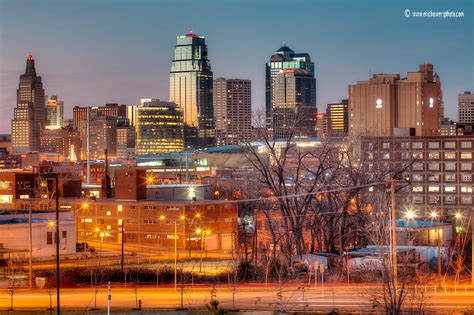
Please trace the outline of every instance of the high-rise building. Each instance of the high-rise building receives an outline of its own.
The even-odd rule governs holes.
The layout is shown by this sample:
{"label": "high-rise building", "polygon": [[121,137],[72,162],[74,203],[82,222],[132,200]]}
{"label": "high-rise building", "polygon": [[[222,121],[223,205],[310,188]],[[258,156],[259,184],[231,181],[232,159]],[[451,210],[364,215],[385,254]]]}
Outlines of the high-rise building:
{"label": "high-rise building", "polygon": [[376,74],[367,81],[359,81],[355,84],[349,86],[349,132],[351,136],[393,136],[395,128],[413,130],[415,136],[439,135],[441,122],[441,91],[439,81],[434,81],[433,68],[432,64],[423,64],[417,72],[408,72],[406,78],[400,79],[399,74]]}
{"label": "high-rise building", "polygon": [[136,134],[134,126],[130,124],[128,119],[121,119],[118,121],[117,132],[117,158],[121,160],[134,160],[135,156]]}
{"label": "high-rise building", "polygon": [[81,121],[86,121],[88,108],[96,112],[98,116],[112,117],[119,118],[127,118],[127,105],[121,105],[113,103],[111,104],[106,104],[105,106],[95,107],[85,107],[75,106],[73,109],[73,119],[75,128],[81,129],[80,125]]}
{"label": "high-rise building", "polygon": [[178,152],[183,151],[184,147],[184,138],[183,109],[172,102],[166,102],[152,99],[137,108],[136,141],[136,155],[159,154],[157,153]]}
{"label": "high-rise building", "polygon": [[328,135],[332,137],[335,136],[348,136],[348,100],[346,99],[338,103],[331,103],[327,105],[327,109],[326,113],[328,118]]}
{"label": "high-rise building", "polygon": [[33,57],[29,55],[26,61],[26,73],[20,76],[20,80],[19,87],[17,91],[17,105],[14,111],[14,117],[12,121],[12,146],[13,154],[20,154],[29,151],[40,151],[40,135],[41,129],[46,125],[47,121],[44,90],[42,84],[41,77],[36,75],[35,64]]}
{"label": "high-rise building", "polygon": [[213,75],[208,57],[207,47],[204,36],[198,36],[191,31],[183,36],[178,36],[170,73],[170,101],[175,103],[182,109],[184,117],[184,134],[186,147],[206,147],[215,145],[215,131],[213,101]]}
{"label": "high-rise building", "polygon": [[418,72],[408,72],[406,78],[397,81],[397,128],[414,128],[416,136],[434,136],[439,135],[441,122],[441,90],[440,83],[434,80],[433,64],[421,64]]}
{"label": "high-rise building", "polygon": [[54,95],[49,98],[45,95],[45,101],[47,112],[47,127],[52,128],[57,128],[55,129],[62,127],[64,124],[64,102],[59,100],[57,96]]}
{"label": "high-rise building", "polygon": [[266,65],[266,116],[267,128],[272,129],[274,138],[284,138],[289,136],[290,134],[300,136],[314,136],[317,109],[316,104],[316,80],[314,76],[314,65],[308,53],[296,53],[285,45],[272,54],[270,60]]}
{"label": "high-rise building", "polygon": [[461,124],[467,124],[474,125],[474,95],[473,93],[472,95],[470,91],[466,91],[462,94],[458,94],[458,101],[459,123]]}
{"label": "high-rise building", "polygon": [[90,158],[94,160],[104,159],[106,148],[109,156],[116,156],[117,148],[116,144],[117,136],[117,117],[104,115],[95,108],[88,108],[89,112],[89,124],[87,122],[87,115],[83,120],[79,121],[81,144],[82,142],[81,159],[83,160],[87,159],[87,147],[88,125],[89,125],[89,146]]}
{"label": "high-rise building", "polygon": [[217,78],[214,82],[214,88],[213,92],[217,145],[237,145],[240,143],[250,141],[252,134],[251,118],[252,114],[251,105],[251,80]]}

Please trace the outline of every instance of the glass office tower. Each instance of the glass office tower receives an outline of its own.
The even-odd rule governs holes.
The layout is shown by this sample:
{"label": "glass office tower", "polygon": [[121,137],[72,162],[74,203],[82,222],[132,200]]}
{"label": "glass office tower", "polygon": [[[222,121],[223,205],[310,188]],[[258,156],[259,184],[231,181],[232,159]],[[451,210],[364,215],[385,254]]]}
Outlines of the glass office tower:
{"label": "glass office tower", "polygon": [[156,99],[152,99],[148,102],[146,102],[142,105],[137,107],[136,132],[136,155],[142,155],[175,152],[183,151],[183,118],[182,109],[178,107],[174,103],[161,101]]}
{"label": "glass office tower", "polygon": [[185,147],[206,147],[215,145],[215,131],[213,101],[213,75],[207,55],[207,47],[204,37],[196,35],[192,32],[182,36],[178,36],[170,73],[170,101],[176,103],[183,111],[185,128],[184,131]]}
{"label": "glass office tower", "polygon": [[[271,55],[270,61],[266,65],[266,112],[267,128],[271,129],[275,138],[284,138],[292,134],[299,136],[314,136],[317,110],[316,103],[316,80],[314,76],[314,65],[308,53],[296,53],[285,45]],[[293,131],[297,124],[298,128],[296,135]]]}

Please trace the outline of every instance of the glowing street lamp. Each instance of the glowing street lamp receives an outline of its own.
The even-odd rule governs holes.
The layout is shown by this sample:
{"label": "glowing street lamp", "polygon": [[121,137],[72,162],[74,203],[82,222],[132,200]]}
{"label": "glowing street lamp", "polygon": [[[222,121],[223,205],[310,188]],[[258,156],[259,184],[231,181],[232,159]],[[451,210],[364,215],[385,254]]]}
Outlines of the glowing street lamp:
{"label": "glowing street lamp", "polygon": [[408,210],[405,214],[405,218],[409,220],[411,220],[415,218],[415,214],[413,210]]}
{"label": "glowing street lamp", "polygon": [[458,211],[455,215],[455,218],[459,220],[460,219],[462,218],[462,214],[459,212]]}

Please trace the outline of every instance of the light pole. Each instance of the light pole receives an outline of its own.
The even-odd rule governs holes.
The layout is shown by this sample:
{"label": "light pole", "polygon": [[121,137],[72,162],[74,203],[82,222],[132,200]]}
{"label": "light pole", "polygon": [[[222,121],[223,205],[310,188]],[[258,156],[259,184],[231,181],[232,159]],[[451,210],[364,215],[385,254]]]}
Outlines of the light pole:
{"label": "light pole", "polygon": [[210,230],[207,230],[199,228],[196,230],[196,234],[200,235],[201,240],[200,257],[200,265],[199,272],[202,272],[203,252],[203,250],[205,246],[205,235],[209,235],[210,234]]}
{"label": "light pole", "polygon": [[[84,250],[83,248],[84,254],[84,259],[87,259],[87,243],[86,236],[87,238],[86,225],[86,220],[85,213],[83,213],[82,218],[83,224],[83,228]],[[88,209],[89,205],[87,202],[84,202],[81,206],[81,208],[85,211]]]}
{"label": "light pole", "polygon": [[[187,241],[188,247],[188,258],[192,257],[191,256],[191,231],[195,220],[201,218],[201,214],[200,213],[196,213],[191,220],[189,224],[188,233],[188,243]],[[186,229],[186,223],[190,220],[187,220],[185,216],[180,216],[181,220],[184,220],[185,226],[185,231]],[[186,241],[185,244],[186,246]]]}
{"label": "light pole", "polygon": [[[178,220],[167,219],[174,223],[174,289],[177,290],[177,255],[178,257],[177,250],[177,230]],[[160,218],[160,220],[164,220],[167,218],[163,215],[161,215]],[[180,216],[180,219],[184,217],[182,216]]]}
{"label": "light pole", "polygon": [[60,251],[59,243],[60,239],[59,234],[60,233],[59,226],[59,187],[58,174],[54,173],[47,173],[42,175],[46,180],[53,179],[55,180],[55,202],[56,206],[55,217],[55,225],[56,229],[55,233],[56,257],[56,280],[57,302],[57,314],[60,315],[60,262],[59,249]]}
{"label": "light pole", "polygon": [[438,213],[435,211],[434,210],[431,214],[431,218],[436,220],[437,222],[437,245],[438,261],[437,266],[438,264],[438,278],[440,278],[442,270],[441,250],[441,245],[440,226],[440,222]]}

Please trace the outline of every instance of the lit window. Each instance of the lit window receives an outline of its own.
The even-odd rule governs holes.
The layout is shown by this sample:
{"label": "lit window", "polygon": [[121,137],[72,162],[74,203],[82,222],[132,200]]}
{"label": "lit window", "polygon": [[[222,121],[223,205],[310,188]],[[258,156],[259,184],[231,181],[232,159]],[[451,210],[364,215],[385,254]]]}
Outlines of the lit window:
{"label": "lit window", "polygon": [[437,185],[431,185],[428,187],[428,191],[431,192],[435,193],[440,191],[440,187]]}
{"label": "lit window", "polygon": [[110,224],[109,226],[108,224],[106,227],[107,230],[110,230],[111,228]]}
{"label": "lit window", "polygon": [[412,189],[413,192],[423,192],[423,186],[419,185],[421,186],[413,186]]}
{"label": "lit window", "polygon": [[470,152],[461,152],[461,156],[460,154],[461,159],[471,159],[472,157],[472,153]]}
{"label": "lit window", "polygon": [[472,186],[461,186],[460,191],[461,189],[461,193],[472,193]]}
{"label": "lit window", "polygon": [[455,159],[456,157],[456,153],[454,152],[445,152],[444,154],[444,158],[447,159]]}
{"label": "lit window", "polygon": [[117,211],[120,212],[124,211],[123,210],[123,205],[118,205],[117,207]]}
{"label": "lit window", "polygon": [[111,216],[111,211],[107,211],[106,215],[107,213],[107,216]]}
{"label": "lit window", "polygon": [[456,186],[455,186],[448,185],[444,187],[444,192],[449,193],[455,193],[456,191]]}
{"label": "lit window", "polygon": [[439,159],[440,155],[439,152],[430,152],[429,155],[429,159]]}

